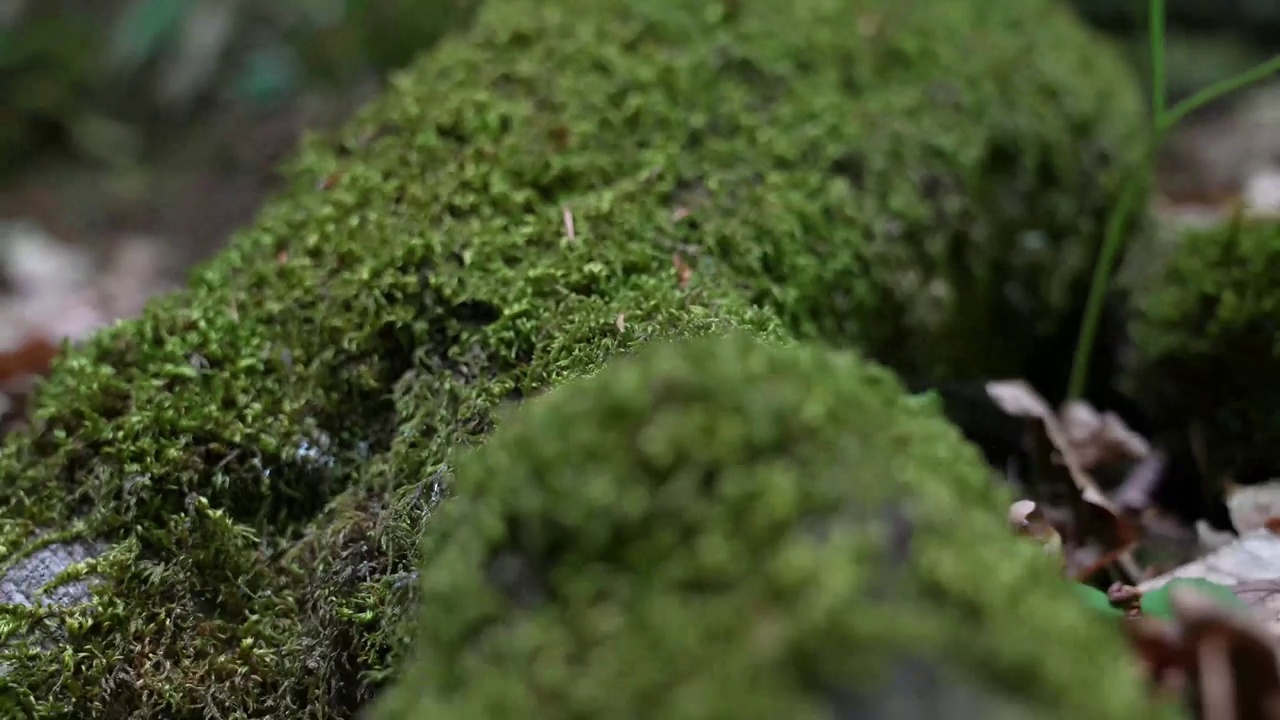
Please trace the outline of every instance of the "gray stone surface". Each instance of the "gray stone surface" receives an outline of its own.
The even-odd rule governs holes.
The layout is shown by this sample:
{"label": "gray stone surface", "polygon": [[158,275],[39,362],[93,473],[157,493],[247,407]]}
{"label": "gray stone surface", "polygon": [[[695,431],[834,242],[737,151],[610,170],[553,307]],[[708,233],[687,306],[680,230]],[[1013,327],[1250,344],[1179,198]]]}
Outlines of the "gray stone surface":
{"label": "gray stone surface", "polygon": [[[0,577],[0,605],[15,605],[27,607],[46,605],[69,607],[90,601],[93,577],[78,579],[46,588],[62,572],[77,563],[94,558],[106,550],[105,544],[80,541],[63,543],[54,543],[39,549],[22,558],[6,569]],[[0,661],[0,676],[6,675],[10,669],[6,663]],[[45,646],[52,646],[54,638],[45,637],[38,640]]]}
{"label": "gray stone surface", "polygon": [[105,549],[99,544],[84,542],[56,543],[40,549],[21,559],[0,576],[0,603],[30,606],[46,603],[64,607],[86,602],[90,599],[91,579],[80,579],[50,588],[45,588],[58,574],[75,564],[95,557]]}

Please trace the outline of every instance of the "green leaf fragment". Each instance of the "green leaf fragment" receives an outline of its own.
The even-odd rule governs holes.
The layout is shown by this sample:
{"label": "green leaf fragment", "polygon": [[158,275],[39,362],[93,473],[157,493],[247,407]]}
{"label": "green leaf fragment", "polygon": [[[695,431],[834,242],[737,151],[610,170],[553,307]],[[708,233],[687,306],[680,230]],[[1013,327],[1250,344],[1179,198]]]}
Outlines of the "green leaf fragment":
{"label": "green leaf fragment", "polygon": [[1190,588],[1211,599],[1222,607],[1244,613],[1250,612],[1249,606],[1239,599],[1230,587],[1201,578],[1176,578],[1157,589],[1143,594],[1141,601],[1141,610],[1144,615],[1172,620],[1174,616],[1172,605],[1172,593],[1178,588]]}
{"label": "green leaf fragment", "polygon": [[1125,613],[1112,605],[1106,593],[1091,586],[1080,583],[1072,583],[1073,591],[1080,596],[1086,605],[1108,615],[1119,617],[1123,617]]}

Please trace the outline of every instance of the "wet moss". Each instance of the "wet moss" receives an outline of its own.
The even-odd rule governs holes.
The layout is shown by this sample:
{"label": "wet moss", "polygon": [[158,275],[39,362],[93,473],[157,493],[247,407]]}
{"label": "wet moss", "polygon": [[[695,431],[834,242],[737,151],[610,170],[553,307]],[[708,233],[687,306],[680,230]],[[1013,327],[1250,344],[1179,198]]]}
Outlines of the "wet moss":
{"label": "wet moss", "polygon": [[[291,245],[283,263],[267,250],[266,238],[299,236],[272,225],[271,214],[235,248],[194,280],[190,289],[148,309],[142,319],[108,330],[62,363],[44,390],[34,432],[11,443],[3,459],[4,541],[12,561],[44,542],[35,531],[54,527],[60,539],[106,539],[113,547],[93,567],[102,578],[94,605],[60,609],[6,608],[9,629],[54,635],[75,661],[69,669],[30,643],[4,650],[24,692],[30,692],[42,715],[185,717],[196,708],[279,718],[290,712],[348,714],[363,694],[362,673],[385,667],[390,627],[381,607],[399,566],[413,557],[405,519],[417,519],[376,476],[378,460],[408,421],[397,402],[405,387],[434,401],[414,411],[440,420],[438,427],[414,429],[420,465],[438,467],[447,448],[482,436],[494,406],[574,373],[587,372],[609,355],[657,336],[715,331],[740,324],[768,333],[773,319],[748,307],[708,268],[686,289],[678,288],[667,258],[641,243],[618,243],[605,254],[581,244],[550,252],[523,252],[527,235],[494,233],[464,261],[453,260],[454,238],[389,221],[385,241],[331,246],[321,233]],[[284,283],[296,293],[275,300],[253,292],[258,283]],[[549,238],[562,232],[554,219],[542,231]],[[426,478],[397,476],[399,486]],[[567,289],[598,286],[593,295]],[[490,309],[477,320],[477,303]]]}
{"label": "wet moss", "polygon": [[1211,480],[1258,481],[1280,476],[1280,448],[1274,440],[1280,436],[1280,284],[1280,227],[1271,222],[1245,220],[1218,229],[1194,231],[1182,237],[1161,271],[1134,292],[1137,299],[1132,325],[1134,357],[1127,377],[1134,396],[1143,401],[1163,432],[1192,432]]}
{"label": "wet moss", "polygon": [[108,549],[64,577],[94,579],[93,603],[0,607],[0,693],[44,718],[347,717],[396,666],[406,586],[432,483],[449,452],[486,438],[496,409],[600,368],[608,358],[661,338],[746,329],[860,345],[904,372],[955,376],[1014,367],[1077,279],[1114,190],[1111,167],[1124,150],[1137,113],[1124,72],[1069,16],[1049,3],[928,2],[907,13],[882,0],[807,0],[799,5],[565,0],[535,4],[494,0],[464,36],[447,39],[338,136],[313,138],[290,169],[291,187],[182,290],[66,355],[42,390],[31,432],[8,440],[0,460],[0,572],[8,573],[43,545],[91,541]]}
{"label": "wet moss", "polygon": [[[1001,521],[1009,499],[930,398],[906,396],[893,374],[850,353],[803,345],[775,345],[738,335],[659,345],[615,362],[592,378],[566,383],[505,419],[486,444],[459,460],[449,493],[423,536],[417,656],[373,713],[377,720],[429,718],[769,717],[874,717],[875,713],[840,715],[835,707],[871,709],[886,701],[929,703],[964,694],[981,712],[956,717],[1125,718],[1158,716],[1115,627],[1080,604],[1037,546],[1017,542]],[[928,668],[894,698],[881,697],[900,662]],[[960,708],[940,704],[920,716],[941,717]]]}
{"label": "wet moss", "polygon": [[[737,272],[753,301],[776,308],[795,332],[861,347],[903,373],[940,379],[1026,374],[1035,344],[1062,331],[1064,316],[1080,299],[1124,162],[1136,147],[1144,123],[1135,82],[1122,61],[1055,3],[916,3],[909,12],[886,0],[834,0],[796,7],[752,2],[710,3],[700,8],[615,2],[551,6],[535,15],[495,3],[465,45],[452,45],[396,82],[409,101],[367,118],[345,143],[356,146],[370,138],[398,156],[409,138],[422,172],[446,181],[450,192],[435,199],[438,211],[465,215],[483,209],[519,214],[552,201],[566,202],[619,182],[648,196],[629,195],[649,224],[661,221],[661,241],[715,258]],[[460,156],[473,172],[453,171]]]}

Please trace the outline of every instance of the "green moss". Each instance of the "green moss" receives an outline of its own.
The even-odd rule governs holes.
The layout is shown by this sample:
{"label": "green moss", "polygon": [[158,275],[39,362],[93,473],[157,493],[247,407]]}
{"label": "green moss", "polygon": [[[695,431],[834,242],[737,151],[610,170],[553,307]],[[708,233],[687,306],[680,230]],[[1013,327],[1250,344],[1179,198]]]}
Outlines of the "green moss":
{"label": "green moss", "polygon": [[[1128,718],[1155,715],[1116,628],[1081,604],[1036,545],[1017,542],[1001,521],[1009,498],[991,482],[979,457],[927,398],[906,396],[892,374],[851,354],[800,345],[774,346],[737,335],[654,347],[526,404],[481,448],[459,461],[450,492],[423,537],[419,646],[412,665],[375,711],[376,720],[523,718],[663,717],[821,718],[839,701],[870,703],[898,661],[924,662],[948,684],[972,685],[988,717],[1023,709],[1005,717]],[[923,684],[899,692],[941,691]]]}
{"label": "green moss", "polygon": [[[406,583],[430,491],[448,450],[483,439],[497,407],[595,370],[610,357],[657,338],[715,333],[734,327],[861,345],[902,371],[957,375],[1016,367],[1075,283],[1115,188],[1107,157],[1123,153],[1137,113],[1124,72],[1051,2],[930,1],[907,13],[882,0],[809,0],[787,6],[755,0],[723,5],[621,0],[492,1],[465,36],[444,41],[338,138],[315,138],[290,170],[291,187],[183,290],[66,355],[42,391],[32,432],[9,440],[0,461],[0,540],[8,572],[43,544],[93,539],[110,550],[73,574],[97,578],[92,605],[0,608],[0,661],[13,669],[0,688],[44,717],[346,717],[395,666]],[[693,268],[684,288],[672,258]]]}
{"label": "green moss", "polygon": [[1136,90],[1123,64],[1052,3],[916,2],[908,12],[880,0],[813,2],[802,6],[748,2],[673,11],[666,5],[617,0],[578,7],[551,5],[536,18],[495,4],[468,48],[454,45],[398,82],[416,100],[396,116],[379,116],[368,128],[423,127],[422,108],[436,103],[444,86],[468,101],[435,111],[420,141],[435,143],[438,136],[469,145],[472,161],[486,165],[498,157],[506,172],[452,175],[454,192],[440,203],[445,212],[469,212],[479,196],[518,189],[503,211],[520,213],[551,198],[566,201],[623,178],[648,180],[650,224],[662,215],[691,213],[685,221],[661,225],[663,238],[702,249],[739,272],[753,300],[776,307],[796,332],[859,345],[903,372],[937,377],[1023,374],[1033,340],[1054,334],[1068,305],[1078,299],[1117,185],[1114,158],[1126,155],[1141,124]]}
{"label": "green moss", "polygon": [[[604,358],[650,338],[743,325],[768,332],[770,318],[745,306],[708,269],[688,291],[678,289],[666,257],[639,243],[619,243],[606,253],[579,243],[555,252],[523,252],[524,234],[492,232],[465,260],[451,260],[454,244],[447,233],[391,236],[360,249],[327,243],[320,234],[293,244],[283,265],[254,241],[291,236],[270,214],[239,246],[194,281],[190,290],[151,307],[139,321],[111,329],[63,363],[45,389],[35,433],[11,444],[4,459],[5,546],[19,549],[37,528],[76,525],[75,536],[110,539],[115,547],[104,559],[98,606],[52,614],[11,611],[31,628],[54,621],[78,656],[71,684],[54,658],[13,657],[25,687],[49,708],[74,709],[75,716],[110,717],[114,711],[175,718],[198,701],[230,714],[254,697],[267,717],[311,707],[349,713],[329,695],[339,691],[360,698],[360,672],[382,666],[377,653],[312,652],[345,631],[354,643],[387,643],[378,613],[397,563],[411,558],[411,540],[380,547],[393,499],[371,490],[375,456],[391,446],[397,427],[409,422],[395,402],[401,394],[435,395],[416,412],[447,418],[414,440],[423,464],[439,464],[446,448],[485,433],[493,406],[577,372],[587,372]],[[270,298],[252,289],[283,278],[296,293]],[[349,488],[366,502],[347,500],[311,523],[333,498]],[[140,647],[158,659],[133,666]],[[335,628],[306,627],[330,618]],[[316,208],[292,208],[300,218]]]}
{"label": "green moss", "polygon": [[1135,357],[1128,377],[1132,390],[1166,429],[1183,429],[1193,425],[1206,452],[1210,473],[1216,476],[1265,478],[1280,475],[1280,448],[1274,440],[1280,436],[1280,283],[1280,226],[1267,221],[1246,221],[1223,228],[1189,233],[1181,239],[1162,271],[1138,291],[1132,330]]}

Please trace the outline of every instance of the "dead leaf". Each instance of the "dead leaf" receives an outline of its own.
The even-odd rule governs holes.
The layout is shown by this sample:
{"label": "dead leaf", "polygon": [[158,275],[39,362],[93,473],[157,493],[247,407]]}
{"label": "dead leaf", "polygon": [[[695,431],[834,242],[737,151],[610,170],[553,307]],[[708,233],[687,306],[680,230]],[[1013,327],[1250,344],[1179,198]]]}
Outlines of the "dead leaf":
{"label": "dead leaf", "polygon": [[679,252],[672,255],[672,262],[676,272],[678,287],[682,289],[687,288],[693,273],[693,269],[686,260]]}
{"label": "dead leaf", "polygon": [[1231,586],[1242,582],[1280,578],[1280,538],[1264,528],[1244,534],[1226,546],[1195,561],[1186,564],[1166,574],[1142,583],[1142,587],[1146,592],[1176,577],[1197,577],[1221,584]]}
{"label": "dead leaf", "polygon": [[1192,663],[1177,627],[1172,623],[1143,616],[1137,616],[1126,620],[1123,624],[1130,646],[1144,662],[1150,680],[1154,683],[1157,693],[1166,694],[1175,698],[1180,697],[1187,682],[1186,669]]}
{"label": "dead leaf", "polygon": [[0,352],[0,386],[7,386],[26,377],[46,375],[51,363],[59,351],[59,347],[43,335],[30,336],[16,349],[6,352]]}
{"label": "dead leaf", "polygon": [[1171,595],[1172,606],[1186,646],[1193,649],[1193,662],[1189,676],[1198,677],[1201,705],[1201,717],[1207,720],[1267,719],[1276,717],[1275,710],[1280,707],[1280,671],[1277,667],[1273,639],[1259,623],[1248,617],[1224,607],[1216,601],[1193,588],[1176,588]]}
{"label": "dead leaf", "polygon": [[1112,494],[1113,501],[1121,510],[1131,513],[1142,513],[1152,508],[1154,495],[1164,477],[1168,460],[1165,451],[1155,451],[1148,454],[1129,470],[1124,479]]}
{"label": "dead leaf", "polygon": [[1087,402],[1071,401],[1062,409],[1061,416],[1064,436],[1082,467],[1088,471],[1103,466],[1133,463],[1139,461],[1150,453],[1151,449],[1147,440],[1135,432],[1117,415],[1111,412],[1100,413]]}
{"label": "dead leaf", "polygon": [[[1072,496],[1074,527],[1067,557],[1072,576],[1078,580],[1085,580],[1109,565],[1117,564],[1135,582],[1141,575],[1130,553],[1139,538],[1138,530],[1098,487],[1081,462],[1059,419],[1045,400],[1026,382],[1014,380],[988,383],[985,388],[989,396],[1007,415],[1026,419],[1030,424],[1027,443],[1035,474],[1052,485],[1063,484],[1053,479],[1065,475],[1064,479],[1075,491]],[[1060,491],[1062,488],[1050,487],[1045,491]]]}
{"label": "dead leaf", "polygon": [[1124,624],[1129,644],[1144,662],[1157,694],[1170,699],[1186,699],[1194,716],[1208,720],[1272,720],[1280,716],[1280,675],[1272,639],[1261,625],[1244,615],[1227,607],[1195,588],[1182,587],[1174,590],[1170,597],[1174,618],[1170,621],[1146,616],[1130,617]]}
{"label": "dead leaf", "polygon": [[1247,605],[1253,608],[1258,619],[1276,639],[1280,639],[1280,537],[1264,528],[1250,532],[1212,553],[1140,584],[1142,591],[1149,592],[1176,578],[1201,578],[1229,587]]}
{"label": "dead leaf", "polygon": [[1047,553],[1060,555],[1062,550],[1062,540],[1060,535],[1034,501],[1028,500],[1020,500],[1011,504],[1008,513],[1008,520],[1010,527],[1017,535],[1030,538],[1041,544]]}
{"label": "dead leaf", "polygon": [[997,405],[1007,414],[1015,417],[1044,419],[1053,417],[1053,410],[1041,396],[1027,383],[1017,380],[988,382],[985,386],[986,392]]}
{"label": "dead leaf", "polygon": [[1243,486],[1232,483],[1226,486],[1226,503],[1233,524],[1238,533],[1243,534],[1250,531],[1267,527],[1267,522],[1273,518],[1280,518],[1280,480],[1255,485]]}
{"label": "dead leaf", "polygon": [[8,433],[26,422],[29,404],[38,379],[48,374],[52,362],[60,348],[44,335],[31,336],[14,350],[0,353],[0,408],[0,432]]}
{"label": "dead leaf", "polygon": [[1280,638],[1280,575],[1276,578],[1245,581],[1232,586],[1233,593],[1243,602],[1253,608],[1261,621],[1268,626],[1273,636]]}

